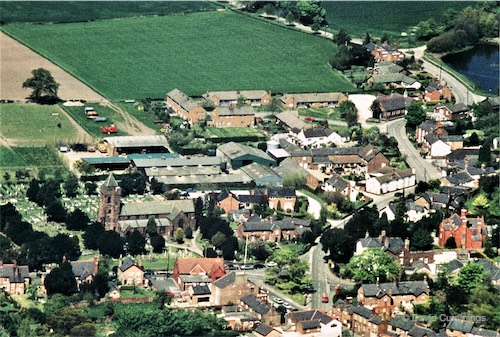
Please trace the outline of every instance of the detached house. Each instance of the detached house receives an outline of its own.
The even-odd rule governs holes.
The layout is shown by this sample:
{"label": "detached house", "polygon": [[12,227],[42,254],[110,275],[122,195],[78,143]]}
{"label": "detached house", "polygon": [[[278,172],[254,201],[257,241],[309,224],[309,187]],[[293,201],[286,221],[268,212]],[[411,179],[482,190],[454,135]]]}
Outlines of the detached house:
{"label": "detached house", "polygon": [[461,103],[453,104],[439,105],[435,106],[433,114],[433,119],[438,120],[456,120],[466,118],[468,118],[470,110],[465,104]]}
{"label": "detached house", "polygon": [[283,95],[280,99],[282,103],[284,108],[289,109],[306,108],[310,107],[314,108],[321,107],[333,107],[337,106],[342,102],[348,99],[347,96],[342,93],[334,93],[310,93],[288,94]]}
{"label": "detached house", "polygon": [[398,43],[394,41],[392,45],[386,42],[385,41],[382,45],[378,45],[373,43],[369,43],[364,46],[367,50],[371,52],[377,62],[387,61],[394,62],[402,60],[406,57],[404,53],[398,50]]}
{"label": "detached house", "polygon": [[187,290],[189,286],[202,285],[208,285],[226,274],[224,267],[224,260],[221,258],[177,258],[174,264],[173,277],[181,290]]}
{"label": "detached house", "polygon": [[167,94],[166,100],[166,104],[167,108],[172,109],[177,115],[186,120],[191,124],[197,124],[201,121],[205,119],[206,110],[184,93],[178,89],[174,89]]}
{"label": "detached house", "polygon": [[96,255],[93,260],[85,261],[70,261],[72,268],[73,273],[75,276],[77,283],[77,288],[80,289],[80,284],[87,284],[93,281],[93,277],[97,274],[98,268],[98,260]]}
{"label": "detached house", "polygon": [[263,190],[253,190],[249,191],[249,194],[244,194],[238,195],[224,188],[220,193],[211,194],[210,197],[214,199],[218,207],[225,211],[226,215],[233,211],[237,211],[241,209],[253,209],[254,205],[263,205],[267,204],[267,196]]}
{"label": "detached house", "polygon": [[268,206],[273,209],[277,209],[281,207],[281,209],[286,211],[289,210],[294,210],[296,199],[296,190],[289,188],[281,188],[277,189],[267,189],[268,201]]}
{"label": "detached house", "polygon": [[329,191],[338,192],[347,197],[351,202],[355,202],[360,192],[355,188],[356,185],[354,181],[347,180],[343,179],[339,174],[333,174],[332,177],[325,181],[322,189],[327,192]]}
{"label": "detached house", "polygon": [[213,111],[211,116],[212,120],[208,122],[208,125],[219,127],[250,127],[255,125],[255,114],[254,109],[250,106],[243,106],[239,107],[233,106],[219,106]]}
{"label": "detached house", "polygon": [[484,222],[484,217],[471,218],[467,218],[467,210],[462,208],[460,216],[456,213],[441,222],[439,229],[439,246],[445,246],[451,242],[457,249],[478,250],[482,250],[484,242],[487,238],[488,233],[486,224]]}
{"label": "detached house", "polygon": [[338,134],[330,129],[325,127],[316,127],[314,128],[310,128],[303,130],[293,129],[290,136],[292,142],[303,148],[318,148],[332,144],[340,146],[347,140]]}
{"label": "detached house", "polygon": [[3,260],[0,260],[0,289],[4,289],[8,293],[12,295],[23,295],[25,292],[27,287],[30,283],[29,270],[28,266],[18,265],[16,260],[13,264],[3,264]]}
{"label": "detached house", "polygon": [[215,106],[224,106],[235,105],[238,103],[238,99],[241,97],[245,99],[245,104],[253,106],[270,105],[272,98],[271,94],[263,90],[244,90],[242,91],[224,91],[208,92],[202,96],[204,98],[213,101]]}
{"label": "detached house", "polygon": [[433,81],[426,87],[424,96],[424,100],[427,101],[431,101],[444,100],[451,101],[452,97],[452,93],[450,88],[449,88],[445,82],[439,83],[435,81]]}
{"label": "detached house", "polygon": [[382,120],[389,120],[401,117],[405,115],[407,105],[413,101],[411,98],[405,98],[404,96],[394,95],[388,96],[380,96],[376,98],[374,102],[378,103],[380,110],[380,116],[375,116],[373,117]]}
{"label": "detached house", "polygon": [[129,256],[122,260],[121,256],[120,259],[117,273],[117,277],[123,286],[124,285],[147,286],[147,280],[144,276],[144,271],[143,267],[136,262],[131,258]]}
{"label": "detached house", "polygon": [[393,172],[373,177],[366,180],[366,192],[372,193],[378,195],[392,192],[413,186],[416,184],[416,178],[414,169],[408,169],[406,170],[393,170]]}

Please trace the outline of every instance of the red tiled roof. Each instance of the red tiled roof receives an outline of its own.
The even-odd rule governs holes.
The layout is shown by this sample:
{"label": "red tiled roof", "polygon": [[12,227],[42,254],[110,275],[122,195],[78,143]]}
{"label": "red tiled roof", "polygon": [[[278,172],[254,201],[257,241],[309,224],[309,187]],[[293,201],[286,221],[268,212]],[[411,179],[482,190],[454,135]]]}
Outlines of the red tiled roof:
{"label": "red tiled roof", "polygon": [[179,274],[189,274],[197,265],[206,272],[208,276],[209,276],[219,268],[224,270],[224,262],[223,258],[178,258],[175,263],[178,268]]}

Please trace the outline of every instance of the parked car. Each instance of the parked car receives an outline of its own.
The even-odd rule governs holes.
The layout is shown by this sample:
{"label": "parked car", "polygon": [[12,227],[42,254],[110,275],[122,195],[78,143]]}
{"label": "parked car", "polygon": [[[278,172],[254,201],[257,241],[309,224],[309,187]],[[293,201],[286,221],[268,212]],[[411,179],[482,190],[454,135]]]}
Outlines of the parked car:
{"label": "parked car", "polygon": [[269,267],[273,267],[277,266],[277,263],[273,261],[268,261],[267,263],[266,261],[266,266]]}
{"label": "parked car", "polygon": [[315,118],[311,116],[307,116],[309,117],[305,117],[306,122],[307,121],[311,121],[311,122],[315,121]]}
{"label": "parked car", "polygon": [[242,270],[249,270],[254,269],[254,265],[241,265],[240,268]]}
{"label": "parked car", "polygon": [[329,301],[329,297],[327,293],[323,293],[322,296],[322,303],[328,303]]}
{"label": "parked car", "polygon": [[226,265],[226,268],[230,270],[236,270],[238,269],[237,266],[236,266],[232,264],[228,264],[230,265]]}
{"label": "parked car", "polygon": [[276,303],[279,304],[283,304],[283,300],[281,298],[277,297],[271,297],[271,300]]}
{"label": "parked car", "polygon": [[260,269],[265,268],[265,265],[261,263],[258,263],[254,265],[255,270],[256,269]]}
{"label": "parked car", "polygon": [[283,304],[282,304],[286,309],[291,310],[294,308],[287,302],[283,302]]}

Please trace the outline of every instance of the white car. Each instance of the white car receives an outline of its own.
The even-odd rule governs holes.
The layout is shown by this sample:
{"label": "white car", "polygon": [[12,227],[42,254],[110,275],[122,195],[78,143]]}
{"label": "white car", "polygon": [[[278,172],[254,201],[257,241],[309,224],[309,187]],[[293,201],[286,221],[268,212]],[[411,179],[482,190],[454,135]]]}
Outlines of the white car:
{"label": "white car", "polygon": [[277,297],[271,297],[271,300],[277,304],[283,304],[283,300],[281,298]]}
{"label": "white car", "polygon": [[266,263],[266,266],[269,267],[276,267],[277,265],[277,263],[273,261],[270,261]]}
{"label": "white car", "polygon": [[283,302],[283,304],[282,304],[286,309],[291,310],[294,308],[287,302]]}

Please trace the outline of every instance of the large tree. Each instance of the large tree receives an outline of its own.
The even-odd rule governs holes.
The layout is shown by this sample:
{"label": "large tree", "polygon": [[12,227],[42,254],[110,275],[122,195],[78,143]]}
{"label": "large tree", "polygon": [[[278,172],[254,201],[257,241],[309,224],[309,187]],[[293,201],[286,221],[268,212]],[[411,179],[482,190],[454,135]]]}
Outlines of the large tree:
{"label": "large tree", "polygon": [[117,232],[113,231],[106,231],[101,234],[97,240],[97,245],[101,254],[110,256],[114,258],[118,258],[123,252],[124,243],[123,240]]}
{"label": "large tree", "polygon": [[72,270],[71,264],[68,262],[63,262],[60,266],[53,269],[51,271],[45,278],[44,285],[49,295],[53,294],[58,293],[65,295],[69,295],[77,291],[77,287],[75,277]]}
{"label": "large tree", "polygon": [[58,97],[57,92],[59,85],[55,80],[51,73],[47,69],[39,68],[32,71],[32,76],[25,81],[21,87],[26,88],[34,89],[30,97],[37,101],[56,101]]}
{"label": "large tree", "polygon": [[358,116],[358,111],[355,105],[352,101],[348,100],[347,100],[340,103],[338,109],[342,118],[344,118],[348,124],[349,127],[353,126],[357,124]]}
{"label": "large tree", "polygon": [[78,195],[78,188],[79,186],[78,179],[74,173],[69,173],[64,182],[63,187],[65,191],[66,196],[69,197],[74,197]]}
{"label": "large tree", "polygon": [[346,266],[346,270],[349,276],[353,278],[355,281],[359,281],[365,283],[375,283],[376,281],[385,282],[390,282],[399,278],[400,270],[400,266],[386,253],[379,249],[373,248],[364,251],[358,255],[354,255]]}
{"label": "large tree", "polygon": [[426,113],[425,111],[420,104],[416,103],[410,103],[407,108],[408,112],[405,116],[405,118],[407,122],[407,126],[413,129],[414,129],[421,123],[426,120]]}
{"label": "large tree", "polygon": [[131,255],[137,255],[146,253],[145,245],[146,243],[146,239],[139,231],[135,230],[134,231],[126,235],[126,248],[127,252]]}
{"label": "large tree", "polygon": [[65,222],[68,230],[85,230],[87,226],[90,221],[89,217],[80,209],[78,208],[72,212],[68,213]]}

